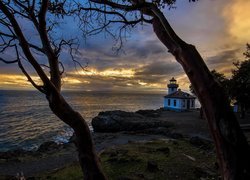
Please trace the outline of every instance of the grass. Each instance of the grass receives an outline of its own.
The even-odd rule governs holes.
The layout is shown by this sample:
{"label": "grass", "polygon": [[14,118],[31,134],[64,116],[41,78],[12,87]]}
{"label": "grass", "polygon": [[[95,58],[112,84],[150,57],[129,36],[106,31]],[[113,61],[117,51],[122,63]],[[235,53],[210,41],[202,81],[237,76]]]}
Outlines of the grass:
{"label": "grass", "polygon": [[76,180],[83,179],[83,176],[79,164],[73,164],[71,165],[55,171],[54,172],[45,174],[41,176],[35,178],[35,179],[46,180],[44,179],[59,180]]}
{"label": "grass", "polygon": [[[193,180],[202,178],[205,179],[217,179],[218,175],[214,165],[216,160],[213,152],[204,150],[193,146],[186,140],[155,140],[157,141],[145,142],[136,142],[110,148],[100,153],[102,167],[109,180],[126,179],[131,179],[135,180],[144,179],[149,179],[163,180],[170,179]],[[59,170],[39,176],[37,179],[62,179],[73,180],[82,179],[82,174],[79,165],[75,164]]]}

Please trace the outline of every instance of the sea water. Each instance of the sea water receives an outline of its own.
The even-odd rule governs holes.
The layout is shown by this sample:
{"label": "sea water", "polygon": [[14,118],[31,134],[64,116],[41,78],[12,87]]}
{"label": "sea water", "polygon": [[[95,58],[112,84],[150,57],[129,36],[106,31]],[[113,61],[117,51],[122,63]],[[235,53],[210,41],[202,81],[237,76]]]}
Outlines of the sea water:
{"label": "sea water", "polygon": [[[44,95],[36,91],[12,91],[0,90],[0,151],[6,151],[12,149],[22,148],[28,150],[35,149],[44,142],[49,141],[54,141],[59,143],[63,143],[67,142],[73,133],[72,129],[56,117],[51,111]],[[157,109],[163,107],[163,98],[164,94],[134,93],[116,92],[88,92],[66,91],[62,93],[69,104],[82,115],[89,125],[91,125],[91,119],[96,116],[102,111],[114,110],[135,111],[142,109]]]}

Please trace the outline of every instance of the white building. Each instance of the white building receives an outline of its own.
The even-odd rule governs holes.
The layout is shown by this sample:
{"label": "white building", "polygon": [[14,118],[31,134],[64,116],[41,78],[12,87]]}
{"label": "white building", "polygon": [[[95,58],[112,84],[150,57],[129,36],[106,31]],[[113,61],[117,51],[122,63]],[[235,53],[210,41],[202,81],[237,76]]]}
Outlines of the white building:
{"label": "white building", "polygon": [[170,82],[168,85],[168,93],[165,97],[164,95],[164,109],[166,109],[178,111],[184,111],[190,109],[194,109],[195,107],[195,97],[187,93],[180,90],[181,89],[176,90],[179,86],[174,78],[173,77],[170,81]]}

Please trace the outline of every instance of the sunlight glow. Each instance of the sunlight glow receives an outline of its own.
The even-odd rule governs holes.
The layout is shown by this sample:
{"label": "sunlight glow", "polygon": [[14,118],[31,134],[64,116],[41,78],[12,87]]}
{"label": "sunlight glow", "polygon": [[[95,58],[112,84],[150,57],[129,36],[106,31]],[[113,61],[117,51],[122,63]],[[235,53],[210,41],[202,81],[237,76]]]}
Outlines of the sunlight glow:
{"label": "sunlight glow", "polygon": [[[0,74],[0,87],[12,86],[19,87],[25,87],[29,88],[33,86],[31,84],[24,75],[12,74]],[[31,76],[31,78],[38,84],[42,82],[40,80],[39,77],[35,76]]]}
{"label": "sunlight glow", "polygon": [[126,69],[122,68],[120,69],[107,69],[103,71],[99,71],[96,69],[88,69],[85,71],[83,70],[79,72],[75,72],[74,74],[87,75],[92,76],[96,76],[113,77],[123,77],[130,78],[134,76],[135,72],[133,69]]}
{"label": "sunlight glow", "polygon": [[230,2],[230,5],[226,7],[223,13],[223,14],[227,21],[228,25],[228,31],[230,35],[238,40],[238,41],[246,43],[250,36],[250,13],[249,9],[250,5],[250,1],[242,0],[233,0],[231,4]]}
{"label": "sunlight glow", "polygon": [[65,82],[67,84],[88,84],[91,82],[84,80],[82,81],[75,78],[68,77],[64,77],[66,78],[63,78],[63,82]]}
{"label": "sunlight glow", "polygon": [[146,84],[149,84],[139,80],[138,83],[139,84],[143,86],[148,85]]}

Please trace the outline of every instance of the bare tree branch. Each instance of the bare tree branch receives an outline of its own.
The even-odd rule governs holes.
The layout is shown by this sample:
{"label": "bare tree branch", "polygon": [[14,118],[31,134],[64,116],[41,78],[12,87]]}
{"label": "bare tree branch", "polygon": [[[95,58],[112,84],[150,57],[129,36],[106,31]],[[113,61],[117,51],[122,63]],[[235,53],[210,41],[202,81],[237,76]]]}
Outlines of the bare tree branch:
{"label": "bare tree branch", "polygon": [[103,4],[101,5],[105,4],[113,8],[123,10],[127,12],[131,11],[140,10],[143,5],[144,4],[138,4],[140,3],[133,5],[125,5],[117,3],[111,2],[113,1],[105,0],[90,0],[91,2],[99,4]]}
{"label": "bare tree branch", "polygon": [[48,69],[50,69],[50,67],[49,66],[44,64],[41,64],[39,65]]}
{"label": "bare tree branch", "polygon": [[[65,1],[59,0],[52,1],[44,0],[38,2],[26,0],[16,0],[14,2],[10,1],[0,1],[0,26],[5,28],[2,32],[8,31],[9,35],[13,31],[17,38],[16,42],[11,40],[12,37],[2,35],[0,40],[4,42],[2,48],[9,47],[13,48],[14,43],[18,60],[12,61],[7,61],[2,58],[0,60],[9,63],[16,63],[17,61],[19,67],[28,80],[36,89],[45,94],[49,104],[49,106],[53,113],[64,122],[74,129],[76,136],[76,143],[79,154],[79,161],[83,170],[84,178],[90,179],[107,180],[101,169],[97,154],[96,155],[88,125],[79,113],[74,110],[66,101],[61,94],[61,76],[65,69],[63,65],[59,60],[59,56],[60,52],[64,46],[68,46],[71,53],[72,59],[74,59],[73,52],[75,43],[73,39],[69,40],[61,40],[58,44],[56,40],[57,36],[52,38],[52,36],[47,30],[51,30],[58,24],[54,21],[49,21],[46,17],[47,12],[57,15],[64,14],[63,6]],[[33,39],[36,41],[26,39],[24,35],[26,31],[20,27],[18,23],[19,18],[24,19],[30,23],[33,23],[40,39]],[[36,71],[44,86],[40,86],[36,82],[26,70],[21,61],[27,60]],[[48,62],[49,66],[45,66],[50,69],[50,80],[43,69],[44,65],[40,64],[34,55],[33,49],[36,52],[42,53]],[[19,53],[17,49],[17,45],[21,48]],[[47,27],[46,22],[52,23]],[[38,8],[34,8],[37,4]],[[73,63],[77,63],[75,59]]]}
{"label": "bare tree branch", "polygon": [[65,71],[65,70],[64,66],[62,62],[59,62],[60,65],[62,69],[61,73],[60,71],[61,77]]}
{"label": "bare tree branch", "polygon": [[38,16],[39,22],[39,32],[41,41],[43,45],[43,49],[44,49],[49,61],[51,72],[50,70],[51,77],[51,81],[58,90],[62,89],[61,88],[61,79],[57,54],[55,52],[52,48],[51,46],[47,32],[46,23],[46,15],[49,5],[49,1],[47,0],[43,0],[41,6]]}
{"label": "bare tree branch", "polygon": [[18,58],[17,60],[10,60],[12,61],[6,60],[0,57],[0,61],[5,62],[3,63],[10,64],[17,63],[18,62]]}
{"label": "bare tree branch", "polygon": [[16,38],[14,39],[18,38],[16,36],[12,34],[8,34],[3,32],[0,32],[0,36],[3,36],[11,38]]}
{"label": "bare tree branch", "polygon": [[13,29],[15,33],[18,37],[19,42],[24,53],[28,60],[32,65],[40,77],[43,82],[45,86],[50,86],[51,84],[50,80],[48,78],[42,69],[33,56],[29,49],[29,46],[27,40],[26,40],[20,27],[19,26],[19,25],[14,17],[14,16],[8,9],[2,1],[0,1],[0,9],[6,16],[9,20],[12,25]]}
{"label": "bare tree branch", "polygon": [[41,92],[45,94],[46,94],[46,90],[45,92],[44,86],[40,86],[36,84],[29,74],[25,69],[21,62],[21,58],[20,60],[19,55],[16,45],[15,47],[18,60],[18,65],[21,70],[25,76],[26,76],[28,80],[33,86],[34,87]]}
{"label": "bare tree branch", "polygon": [[29,43],[29,46],[34,49],[40,52],[45,53],[45,50],[42,48],[38,47],[38,46],[31,43]]}

